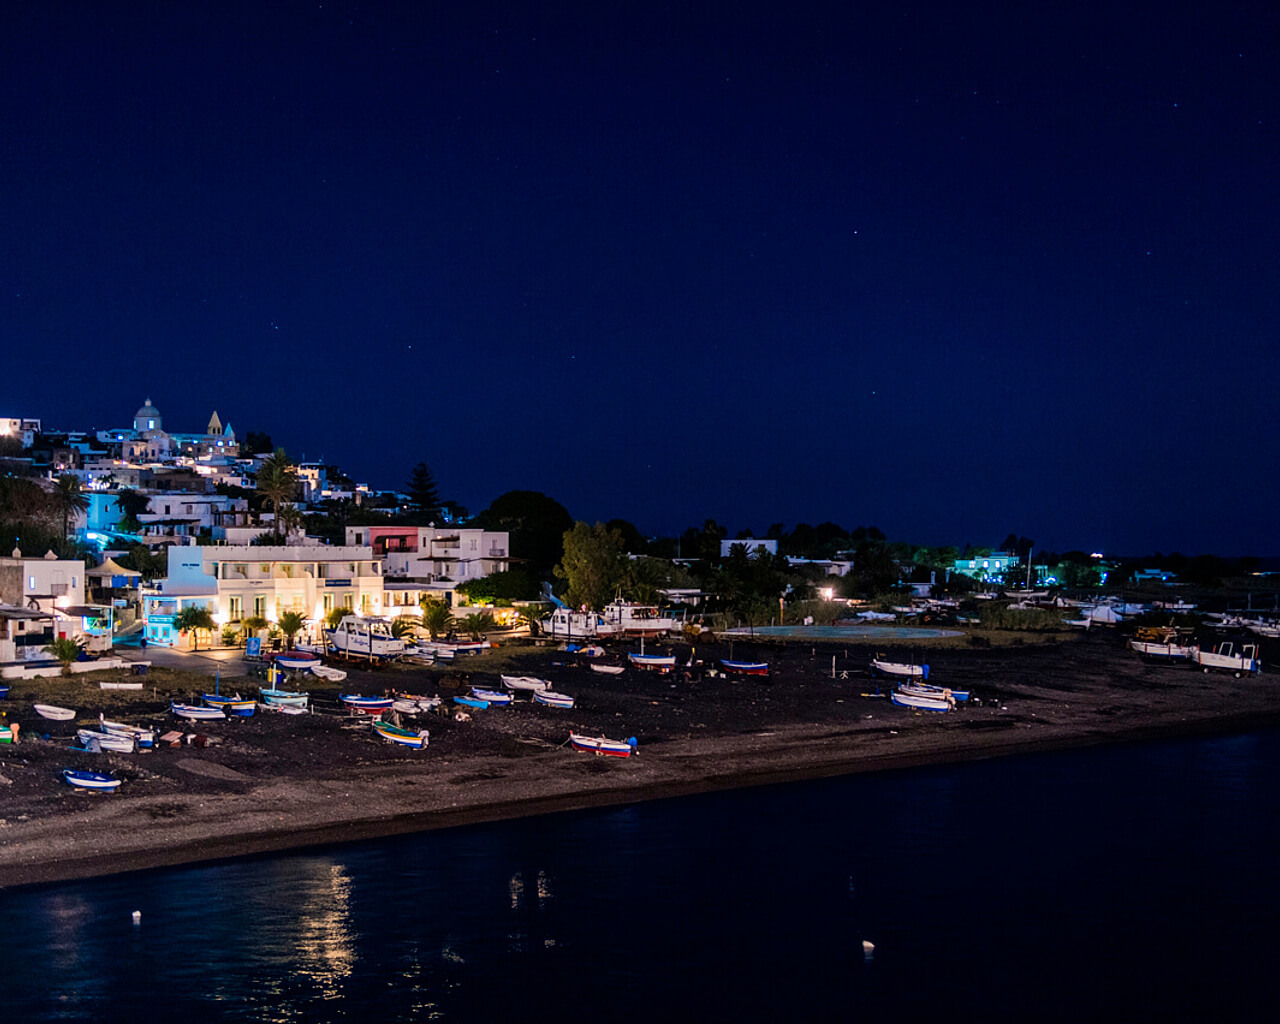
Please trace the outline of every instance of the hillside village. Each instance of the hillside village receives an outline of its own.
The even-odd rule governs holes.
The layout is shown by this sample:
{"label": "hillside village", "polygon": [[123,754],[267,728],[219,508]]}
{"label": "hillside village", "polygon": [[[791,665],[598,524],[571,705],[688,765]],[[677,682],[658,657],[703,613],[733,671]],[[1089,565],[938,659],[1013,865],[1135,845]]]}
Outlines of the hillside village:
{"label": "hillside village", "polygon": [[[742,530],[735,538],[711,519],[675,538],[646,538],[630,523],[576,524],[565,509],[546,495],[510,491],[477,516],[441,498],[429,468],[419,463],[402,490],[378,491],[324,462],[294,463],[263,434],[242,437],[214,411],[202,431],[173,431],[149,397],[124,427],[82,431],[48,431],[37,418],[0,419],[0,520],[14,546],[0,561],[0,664],[42,658],[51,639],[70,639],[91,655],[124,640],[160,646],[243,643],[250,635],[312,639],[347,613],[421,625],[425,608],[484,609],[483,627],[515,626],[521,611],[549,600],[598,609],[615,596],[681,608],[685,620],[710,615],[753,625],[776,621],[831,621],[852,614],[890,618],[961,619],[955,597],[991,597],[995,588],[1090,588],[1176,583],[1180,574],[1202,584],[1226,565],[1174,556],[1155,566],[1119,563],[1096,553],[1034,554],[1032,541],[1011,534],[1002,549],[927,548],[891,542],[874,526],[847,532],[833,524],[772,526],[762,538]],[[523,616],[536,630],[537,610]]]}

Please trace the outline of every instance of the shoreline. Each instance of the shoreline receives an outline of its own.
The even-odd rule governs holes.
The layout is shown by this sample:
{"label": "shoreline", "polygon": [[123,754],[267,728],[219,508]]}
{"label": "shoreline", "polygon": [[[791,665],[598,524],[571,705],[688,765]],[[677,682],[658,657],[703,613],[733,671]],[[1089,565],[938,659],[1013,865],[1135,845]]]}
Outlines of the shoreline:
{"label": "shoreline", "polygon": [[[1212,735],[1229,735],[1280,726],[1280,707],[1230,714],[1205,714],[1173,720],[1114,723],[1117,728],[1076,731],[1049,726],[1045,734],[1024,737],[970,734],[964,743],[931,743],[908,750],[873,753],[829,750],[842,737],[816,734],[813,727],[788,727],[783,742],[758,744],[751,735],[664,744],[647,755],[660,777],[641,781],[609,779],[594,787],[556,787],[545,778],[530,780],[533,791],[495,800],[482,783],[462,799],[390,814],[320,813],[309,807],[278,816],[281,825],[224,830],[227,817],[237,817],[237,805],[275,797],[273,786],[256,785],[247,793],[210,795],[198,805],[204,813],[184,819],[179,827],[164,819],[146,821],[149,796],[129,806],[114,796],[91,795],[90,818],[136,818],[150,826],[143,840],[118,836],[104,848],[49,859],[33,856],[38,847],[67,839],[68,825],[127,828],[125,821],[44,821],[43,833],[16,848],[5,833],[0,844],[0,890],[60,883],[103,876],[290,853],[435,830],[712,793],[854,775],[907,770],[997,758]],[[332,802],[331,809],[376,804],[389,784],[404,785],[404,772],[391,780],[372,772],[369,778],[335,780],[352,804]],[[708,744],[733,761],[734,769],[726,771],[707,759]],[[412,765],[412,781],[429,782],[434,764]],[[688,771],[690,761],[711,767],[706,772]],[[650,772],[644,750],[635,761]],[[585,765],[597,761],[577,755]]]}

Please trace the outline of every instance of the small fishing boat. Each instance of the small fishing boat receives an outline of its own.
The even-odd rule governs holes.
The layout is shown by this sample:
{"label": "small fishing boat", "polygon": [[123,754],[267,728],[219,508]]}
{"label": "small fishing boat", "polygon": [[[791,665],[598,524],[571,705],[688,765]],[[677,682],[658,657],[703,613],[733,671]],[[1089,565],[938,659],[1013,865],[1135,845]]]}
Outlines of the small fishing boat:
{"label": "small fishing boat", "polygon": [[388,741],[416,749],[423,749],[427,746],[429,734],[428,730],[412,731],[381,720],[375,719],[372,723],[372,727],[376,733]]}
{"label": "small fishing boat", "polygon": [[50,705],[37,703],[33,705],[34,710],[42,717],[54,721],[72,721],[76,716],[77,711]]}
{"label": "small fishing boat", "polygon": [[231,715],[242,717],[252,716],[256,707],[256,702],[251,699],[246,699],[237,694],[230,696],[216,694],[212,695],[206,693],[201,695],[206,704],[211,707],[220,709]]}
{"label": "small fishing boat", "polygon": [[913,664],[891,662],[873,658],[870,665],[873,674],[878,673],[898,677],[928,679],[927,667]]}
{"label": "small fishing boat", "polygon": [[107,720],[100,712],[100,731],[121,735],[132,736],[140,749],[149,749],[154,746],[155,738],[155,731],[149,728],[134,726]]}
{"label": "small fishing boat", "polygon": [[340,682],[345,680],[347,676],[347,671],[316,663],[309,666],[309,671],[317,677],[330,682]]}
{"label": "small fishing boat", "polygon": [[103,681],[99,683],[99,688],[103,690],[126,690],[139,691],[144,688],[143,682],[139,681],[135,682],[131,681]]}
{"label": "small fishing boat", "polygon": [[500,678],[503,685],[509,690],[527,692],[534,692],[549,689],[551,684],[547,681],[533,676],[515,676],[501,675]]}
{"label": "small fishing boat", "polygon": [[604,664],[592,662],[588,665],[592,671],[603,674],[612,675],[621,675],[625,670],[625,666]]}
{"label": "small fishing boat", "polygon": [[549,690],[542,690],[534,693],[533,701],[538,704],[550,707],[569,709],[574,707],[574,698],[569,695]]}
{"label": "small fishing boat", "polygon": [[296,671],[311,669],[320,663],[320,659],[313,653],[298,651],[292,651],[275,656],[273,660],[276,665],[287,670]]}
{"label": "small fishing boat", "polygon": [[392,707],[397,713],[415,715],[422,711],[416,700],[408,700],[401,698],[393,698]]}
{"label": "small fishing boat", "polygon": [[493,706],[509,706],[513,701],[512,694],[473,686],[470,695],[475,698]]}
{"label": "small fishing boat", "polygon": [[135,749],[135,740],[133,736],[119,734],[88,729],[79,729],[77,733],[77,740],[81,747],[92,752],[105,752],[132,753]]}
{"label": "small fishing boat", "polygon": [[949,698],[930,696],[923,696],[906,693],[896,689],[891,695],[892,704],[917,710],[924,710],[938,712],[945,712],[954,709],[955,701]]}
{"label": "small fishing boat", "polygon": [[13,729],[9,724],[0,725],[0,744],[12,744],[14,739]]}
{"label": "small fishing boat", "polygon": [[392,698],[367,697],[360,695],[342,694],[339,699],[351,709],[377,715],[392,707],[393,702]]}
{"label": "small fishing boat", "polygon": [[628,658],[633,665],[640,668],[657,669],[668,669],[675,666],[675,655],[654,655],[629,653]]}
{"label": "small fishing boat", "polygon": [[121,784],[121,780],[116,779],[109,775],[90,771],[63,769],[62,774],[67,783],[78,789],[108,791],[117,789]]}
{"label": "small fishing boat", "polygon": [[742,675],[754,675],[765,676],[769,674],[769,667],[767,663],[754,663],[721,659],[720,663],[726,672]]}
{"label": "small fishing boat", "polygon": [[611,740],[603,736],[592,737],[570,732],[570,742],[574,749],[595,754],[622,757],[627,757],[636,752],[637,745],[634,738],[624,741]]}
{"label": "small fishing boat", "polygon": [[288,691],[272,688],[261,688],[260,693],[263,703],[269,706],[278,707],[306,708],[309,701],[309,694],[305,692]]}
{"label": "small fishing boat", "polygon": [[958,702],[968,701],[971,692],[964,690],[958,690],[934,685],[915,682],[904,682],[897,687],[901,693],[919,696],[937,698],[944,698],[949,697]]}
{"label": "small fishing boat", "polygon": [[226,716],[225,712],[220,708],[184,704],[174,702],[170,704],[172,713],[181,718],[189,720],[225,720]]}
{"label": "small fishing boat", "polygon": [[[395,701],[414,705],[417,711],[426,712],[436,709],[441,705],[442,701],[440,697],[400,692],[402,693],[394,693]],[[392,705],[397,710],[402,710],[396,702]]]}
{"label": "small fishing boat", "polygon": [[489,705],[488,702],[475,697],[458,695],[452,698],[453,702],[460,705],[476,709],[487,709]]}

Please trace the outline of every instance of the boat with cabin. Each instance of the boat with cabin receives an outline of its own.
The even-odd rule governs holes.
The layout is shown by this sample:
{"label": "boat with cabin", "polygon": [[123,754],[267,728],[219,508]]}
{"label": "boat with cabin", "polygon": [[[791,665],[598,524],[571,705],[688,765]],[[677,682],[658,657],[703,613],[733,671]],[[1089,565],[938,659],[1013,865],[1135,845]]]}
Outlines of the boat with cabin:
{"label": "boat with cabin", "polygon": [[377,662],[389,662],[404,655],[406,646],[403,640],[392,635],[389,622],[384,619],[351,614],[343,617],[336,628],[326,630],[325,633],[330,652],[344,658]]}
{"label": "boat with cabin", "polygon": [[676,631],[679,625],[674,618],[663,614],[657,606],[640,604],[619,599],[607,604],[601,613],[585,609],[556,608],[549,618],[542,620],[541,627],[549,636],[558,639],[654,638]]}
{"label": "boat with cabin", "polygon": [[1233,641],[1225,641],[1216,645],[1212,651],[1197,650],[1194,660],[1206,674],[1211,670],[1231,672],[1238,678],[1244,675],[1253,675],[1260,671],[1261,665],[1258,656],[1258,646],[1254,644],[1238,644]]}

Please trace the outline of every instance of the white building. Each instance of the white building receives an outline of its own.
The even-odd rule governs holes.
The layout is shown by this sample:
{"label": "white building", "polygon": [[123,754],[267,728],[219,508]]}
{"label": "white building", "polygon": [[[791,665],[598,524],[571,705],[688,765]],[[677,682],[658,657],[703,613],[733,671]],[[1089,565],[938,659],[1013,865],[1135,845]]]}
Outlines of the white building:
{"label": "white building", "polygon": [[0,604],[15,610],[15,616],[6,616],[6,626],[0,629],[0,661],[15,660],[15,644],[41,647],[55,637],[77,638],[84,634],[85,568],[83,560],[61,560],[51,551],[42,557],[25,557],[16,548],[11,557],[0,558]]}
{"label": "white building", "polygon": [[275,623],[284,611],[298,612],[316,627],[330,611],[340,608],[366,615],[384,615],[385,600],[381,562],[367,546],[305,545],[301,546],[177,545],[168,548],[168,576],[142,598],[148,641],[166,645],[178,642],[172,619],[185,605],[208,607],[219,626],[258,616]]}
{"label": "white building", "polygon": [[19,439],[24,447],[30,447],[34,442],[34,437],[41,432],[41,423],[40,419],[22,418],[0,418],[0,437],[15,437]]}
{"label": "white building", "polygon": [[346,527],[347,544],[369,544],[375,554],[383,558],[387,577],[434,582],[446,580],[457,583],[490,575],[506,569],[510,565],[509,534],[473,528],[425,527],[390,525]]}

